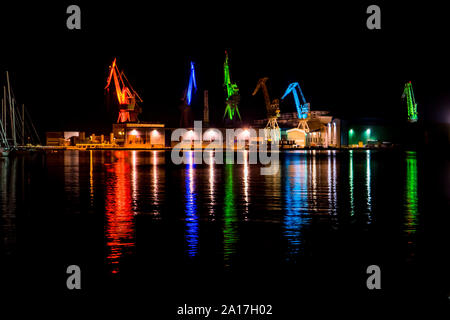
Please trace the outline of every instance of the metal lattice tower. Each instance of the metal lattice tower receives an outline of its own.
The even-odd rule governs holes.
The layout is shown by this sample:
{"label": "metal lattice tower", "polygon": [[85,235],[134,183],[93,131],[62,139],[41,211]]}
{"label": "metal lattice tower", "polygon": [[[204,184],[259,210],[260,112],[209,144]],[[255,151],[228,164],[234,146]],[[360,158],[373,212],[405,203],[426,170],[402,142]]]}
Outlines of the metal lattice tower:
{"label": "metal lattice tower", "polygon": [[242,119],[239,112],[238,105],[240,101],[239,89],[236,83],[233,83],[231,80],[230,70],[228,60],[228,54],[225,50],[224,74],[224,85],[226,88],[227,97],[226,98],[226,106],[224,116],[225,119],[234,120],[236,113],[239,118],[240,121]]}
{"label": "metal lattice tower", "polygon": [[259,79],[258,83],[252,95],[254,96],[261,89],[263,93],[265,102],[268,120],[265,129],[265,135],[267,140],[279,141],[281,138],[281,134],[280,129],[278,125],[277,119],[279,116],[280,111],[279,106],[279,99],[274,99],[271,103],[269,96],[268,90],[266,84],[268,77],[263,78]]}
{"label": "metal lattice tower", "polygon": [[406,98],[407,105],[408,119],[409,122],[413,123],[418,121],[418,119],[417,104],[415,100],[411,81],[410,81],[405,84],[405,85],[402,97],[404,99]]}

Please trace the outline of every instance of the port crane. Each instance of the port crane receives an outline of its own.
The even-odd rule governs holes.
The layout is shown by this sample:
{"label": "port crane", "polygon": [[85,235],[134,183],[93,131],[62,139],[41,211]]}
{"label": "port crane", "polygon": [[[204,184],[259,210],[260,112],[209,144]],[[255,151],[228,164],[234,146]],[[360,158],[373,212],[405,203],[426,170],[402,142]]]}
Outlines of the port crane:
{"label": "port crane", "polygon": [[188,87],[186,93],[185,99],[188,106],[192,105],[191,104],[192,98],[192,92],[197,90],[195,75],[194,63],[192,62],[190,62],[190,74],[189,78]]}
{"label": "port crane", "polygon": [[190,107],[191,105],[193,93],[197,90],[194,63],[190,61],[190,73],[187,87],[184,91],[183,97],[181,98],[182,102],[180,106],[181,114],[180,123],[180,127],[192,127],[192,111]]}
{"label": "port crane", "polygon": [[138,103],[142,103],[143,101],[135,90],[134,90],[123,72],[119,70],[115,58],[110,68],[110,72],[105,89],[109,91],[109,88],[111,84],[111,80],[114,79],[115,89],[119,105],[119,115],[116,123],[133,122],[138,122],[138,114],[140,114],[142,110]]}
{"label": "port crane", "polygon": [[[296,106],[297,112],[297,116],[299,120],[298,129],[306,130],[304,132],[309,132],[309,127],[307,122],[310,116],[310,104],[306,102],[302,91],[300,86],[298,82],[294,82],[289,85],[281,99],[284,99],[288,94],[292,92]],[[299,100],[299,92],[301,97],[302,101]]]}
{"label": "port crane", "polygon": [[418,119],[417,104],[415,100],[411,81],[410,81],[405,84],[404,90],[402,95],[402,99],[406,99],[408,111],[408,121],[412,123],[417,122]]}
{"label": "port crane", "polygon": [[281,137],[280,129],[277,122],[277,117],[278,119],[280,111],[279,106],[279,99],[275,99],[270,101],[269,95],[266,83],[269,78],[268,77],[260,78],[255,89],[252,94],[254,97],[260,89],[263,93],[266,107],[268,122],[265,128],[265,133],[266,139],[271,139],[274,141],[279,141]]}
{"label": "port crane", "polygon": [[236,112],[241,121],[241,117],[239,112],[238,105],[240,100],[239,89],[236,83],[232,83],[230,72],[228,60],[228,55],[227,51],[225,51],[224,74],[224,87],[226,87],[226,91],[227,95],[226,100],[226,106],[224,116],[224,118],[227,118],[232,121],[235,116]]}

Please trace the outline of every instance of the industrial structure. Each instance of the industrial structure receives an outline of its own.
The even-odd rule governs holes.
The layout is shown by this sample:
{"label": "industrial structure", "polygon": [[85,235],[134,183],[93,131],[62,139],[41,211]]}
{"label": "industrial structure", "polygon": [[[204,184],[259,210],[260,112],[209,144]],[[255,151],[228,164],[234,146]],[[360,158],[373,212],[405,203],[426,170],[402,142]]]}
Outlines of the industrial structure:
{"label": "industrial structure", "polygon": [[208,90],[204,90],[204,102],[203,117],[203,121],[205,126],[209,126],[209,95]]}
{"label": "industrial structure", "polygon": [[239,89],[236,83],[231,82],[230,67],[229,69],[228,54],[225,50],[224,74],[224,85],[226,88],[226,106],[224,115],[224,119],[231,121],[235,120],[235,112],[237,115],[240,121],[241,117],[240,115],[238,106],[240,101]]}
{"label": "industrial structure", "polygon": [[192,127],[193,123],[193,114],[191,105],[192,101],[193,94],[197,89],[194,64],[193,62],[190,62],[190,73],[187,87],[184,91],[183,97],[181,98],[182,102],[180,106],[181,115],[180,122],[180,127]]}
{"label": "industrial structure", "polygon": [[123,72],[119,70],[115,58],[110,68],[110,72],[105,89],[109,91],[111,80],[114,79],[115,90],[119,106],[119,111],[118,116],[117,123],[134,122],[138,122],[138,116],[142,111],[141,107],[137,104],[143,102],[138,93],[134,90]]}
{"label": "industrial structure", "polygon": [[402,96],[403,99],[406,99],[407,105],[407,111],[408,121],[412,123],[414,123],[418,121],[417,103],[416,103],[414,95],[411,81],[410,81],[405,84],[404,90]]}
{"label": "industrial structure", "polygon": [[[299,121],[297,112],[285,113],[280,113],[277,121],[280,128],[281,141],[280,139],[281,147],[289,149],[294,148],[341,148],[341,120],[330,115],[328,111],[310,111],[308,119],[305,119],[306,122],[307,130],[298,128],[299,124]],[[261,126],[265,124],[267,119],[253,121],[255,126]]]}
{"label": "industrial structure", "polygon": [[113,137],[112,143],[128,148],[141,148],[145,149],[160,148],[165,148],[165,135],[164,124],[146,123],[127,123],[123,124],[113,124]]}
{"label": "industrial structure", "polygon": [[277,122],[277,118],[279,117],[280,112],[279,103],[280,105],[279,99],[270,100],[268,90],[266,84],[268,77],[263,78],[259,79],[258,83],[254,91],[253,91],[252,95],[255,96],[257,92],[261,89],[263,93],[267,113],[268,121],[265,128],[265,139],[271,141],[278,142],[281,138],[280,129]]}
{"label": "industrial structure", "polygon": [[[294,82],[289,85],[281,99],[284,99],[289,93],[293,93],[295,104],[296,104],[297,114],[299,121],[297,128],[303,130],[307,133],[309,131],[308,124],[308,119],[310,115],[310,104],[306,102],[302,91],[300,86],[298,82]],[[299,92],[303,102],[300,102],[297,91]]]}
{"label": "industrial structure", "polygon": [[[117,123],[113,124],[111,133],[107,135],[91,133],[87,138],[84,132],[47,132],[47,145],[56,146],[72,146],[82,148],[120,148],[143,149],[170,148],[179,142],[195,147],[204,147],[214,140],[220,135],[224,136],[230,125],[241,130],[240,137],[236,137],[236,142],[246,135],[245,147],[254,143],[258,144],[270,142],[277,144],[284,149],[307,148],[376,147],[390,145],[389,138],[395,130],[386,130],[389,126],[378,121],[363,119],[339,119],[322,110],[311,110],[310,105],[306,100],[299,82],[290,83],[281,98],[271,100],[267,84],[268,77],[260,78],[252,94],[254,97],[260,90],[263,95],[267,118],[254,121],[252,126],[242,125],[239,107],[240,99],[239,88],[231,79],[228,52],[225,50],[224,75],[225,100],[224,127],[211,127],[210,120],[209,95],[208,90],[203,90],[203,126],[200,132],[193,130],[193,98],[197,88],[195,66],[193,62],[189,62],[189,76],[186,87],[181,98],[181,110],[180,127],[187,129],[186,134],[177,141],[171,141],[170,137],[175,128],[167,128],[163,123],[147,123],[139,120],[138,116],[143,110],[138,104],[143,101],[132,87],[123,72],[119,70],[115,58],[111,66],[105,89],[109,89],[114,81],[115,96],[119,105]],[[406,100],[408,108],[408,121],[413,123],[418,121],[417,106],[412,89],[412,85],[409,81],[405,86],[402,97]],[[6,100],[11,99],[4,88],[4,100],[2,104],[0,139],[3,145],[10,142],[17,145],[15,135],[18,130],[11,130],[10,138],[6,138],[7,125],[5,111]],[[296,111],[280,113],[280,100],[283,100],[292,93]],[[264,134],[250,138],[248,129],[259,129],[264,129]],[[9,117],[15,117],[15,109],[11,109]],[[17,123],[12,121],[12,125]]]}

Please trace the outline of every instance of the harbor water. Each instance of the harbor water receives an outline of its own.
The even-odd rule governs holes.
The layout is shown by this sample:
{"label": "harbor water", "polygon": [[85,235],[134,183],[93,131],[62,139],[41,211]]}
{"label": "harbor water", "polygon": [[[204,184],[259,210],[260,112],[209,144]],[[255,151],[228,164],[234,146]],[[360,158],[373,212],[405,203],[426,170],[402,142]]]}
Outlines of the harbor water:
{"label": "harbor water", "polygon": [[[224,300],[257,297],[268,303],[285,303],[283,310],[294,308],[292,302],[318,299],[333,300],[342,296],[387,299],[398,295],[419,301],[426,296],[441,299],[448,295],[447,257],[449,252],[447,201],[449,166],[445,159],[429,156],[420,151],[380,150],[313,150],[281,152],[279,171],[273,175],[262,175],[258,164],[193,164],[174,165],[168,151],[83,151],[67,150],[25,155],[0,159],[0,251],[2,284],[13,291],[39,291],[44,287],[52,292],[65,292],[66,266],[79,265],[83,275],[83,294],[87,296],[117,294],[132,296],[136,288],[143,289],[155,302],[170,297],[178,302]],[[383,272],[382,283],[384,295],[376,295],[366,290],[366,267],[377,264]],[[246,160],[249,151],[242,151]]]}

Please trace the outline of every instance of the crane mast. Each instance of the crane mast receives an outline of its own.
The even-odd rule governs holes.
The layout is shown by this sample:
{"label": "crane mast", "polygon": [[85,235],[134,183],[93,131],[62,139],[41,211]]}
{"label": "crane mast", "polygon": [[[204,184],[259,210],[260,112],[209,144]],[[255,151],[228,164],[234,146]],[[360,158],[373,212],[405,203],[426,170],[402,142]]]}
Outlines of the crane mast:
{"label": "crane mast", "polygon": [[224,118],[228,118],[229,120],[233,120],[236,112],[241,121],[241,117],[239,112],[238,105],[240,100],[239,89],[236,83],[232,83],[230,72],[228,60],[228,55],[227,51],[225,51],[224,74],[224,85],[226,88],[227,97],[226,98],[226,106],[224,116]]}
{"label": "crane mast", "polygon": [[280,112],[279,107],[279,99],[274,99],[271,103],[266,83],[269,78],[267,77],[263,78],[259,79],[258,83],[254,91],[253,91],[252,95],[255,96],[259,90],[262,90],[265,102],[267,113],[268,118],[268,122],[265,128],[265,133],[266,139],[270,139],[274,141],[278,141],[281,139],[281,135],[279,127],[277,121]]}
{"label": "crane mast", "polygon": [[[298,82],[294,82],[289,85],[281,99],[284,99],[289,93],[293,94],[296,107],[297,111],[297,116],[299,120],[298,128],[306,131],[307,132],[309,131],[309,127],[307,122],[310,116],[310,105],[311,104],[307,103],[300,86]],[[302,100],[300,102],[299,93]]]}
{"label": "crane mast", "polygon": [[188,106],[192,105],[191,104],[192,98],[192,93],[193,89],[195,92],[197,89],[195,75],[194,63],[192,61],[190,64],[190,71],[191,71],[188,84],[186,101]]}
{"label": "crane mast", "polygon": [[119,105],[119,114],[117,122],[119,123],[128,122],[137,122],[138,120],[137,116],[141,112],[141,108],[137,105],[137,101],[139,102],[143,102],[142,100],[135,90],[134,90],[123,72],[119,70],[115,59],[110,67],[110,71],[105,89],[109,91],[109,88],[111,84],[111,80],[113,79],[117,98]]}
{"label": "crane mast", "polygon": [[184,94],[182,98],[182,103],[180,106],[181,113],[180,124],[181,127],[192,127],[192,121],[193,117],[192,108],[190,107],[192,102],[193,92],[197,90],[197,89],[194,64],[191,60],[190,65],[190,73],[187,87],[184,91]]}
{"label": "crane mast", "polygon": [[404,99],[406,98],[407,105],[408,111],[408,121],[412,123],[417,122],[418,119],[417,104],[415,100],[411,81],[410,81],[405,84],[405,85],[402,97]]}

